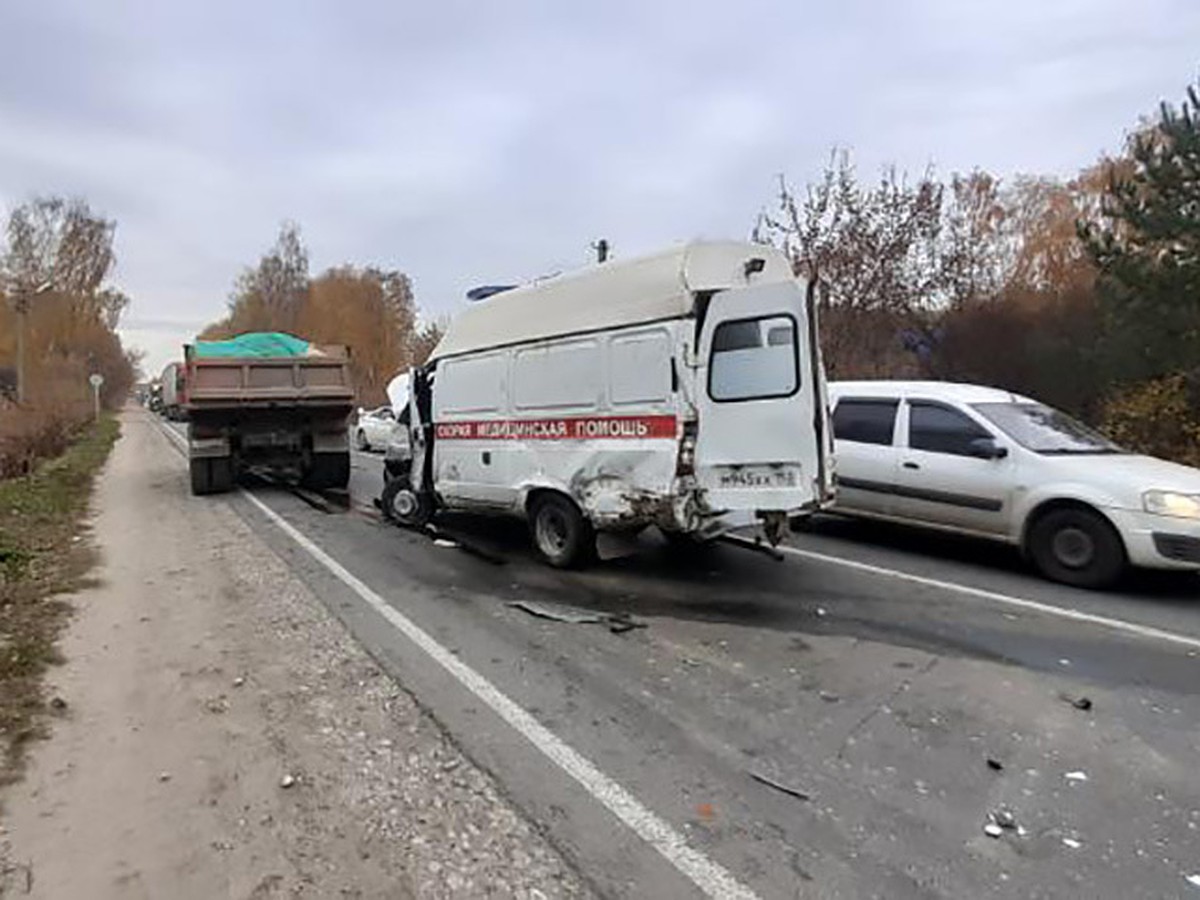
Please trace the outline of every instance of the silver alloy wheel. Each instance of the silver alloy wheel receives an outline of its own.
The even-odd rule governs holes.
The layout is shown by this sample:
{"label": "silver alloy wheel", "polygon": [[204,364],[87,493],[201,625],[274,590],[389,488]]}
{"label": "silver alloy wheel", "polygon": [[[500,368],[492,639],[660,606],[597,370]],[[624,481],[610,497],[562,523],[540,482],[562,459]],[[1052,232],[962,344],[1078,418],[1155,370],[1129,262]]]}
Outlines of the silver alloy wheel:
{"label": "silver alloy wheel", "polygon": [[1061,564],[1073,569],[1082,569],[1091,563],[1095,556],[1096,546],[1092,536],[1080,528],[1069,526],[1061,529],[1055,533],[1052,542],[1052,551]]}

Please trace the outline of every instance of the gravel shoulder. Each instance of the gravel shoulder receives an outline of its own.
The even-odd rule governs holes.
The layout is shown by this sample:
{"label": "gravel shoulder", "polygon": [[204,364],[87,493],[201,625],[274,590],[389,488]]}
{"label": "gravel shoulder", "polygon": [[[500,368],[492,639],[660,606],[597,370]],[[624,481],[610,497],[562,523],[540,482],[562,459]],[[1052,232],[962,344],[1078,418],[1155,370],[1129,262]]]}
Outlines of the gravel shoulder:
{"label": "gravel shoulder", "polygon": [[506,801],[491,778],[472,764],[429,716],[366,655],[314,596],[224,502],[189,498],[185,471],[152,421],[141,413],[126,412],[121,439],[97,488],[94,525],[101,560],[97,586],[67,598],[77,613],[60,646],[67,661],[50,676],[65,705],[46,743],[34,747],[25,780],[7,789],[0,828],[0,896],[74,897],[578,897],[590,891],[541,834]]}

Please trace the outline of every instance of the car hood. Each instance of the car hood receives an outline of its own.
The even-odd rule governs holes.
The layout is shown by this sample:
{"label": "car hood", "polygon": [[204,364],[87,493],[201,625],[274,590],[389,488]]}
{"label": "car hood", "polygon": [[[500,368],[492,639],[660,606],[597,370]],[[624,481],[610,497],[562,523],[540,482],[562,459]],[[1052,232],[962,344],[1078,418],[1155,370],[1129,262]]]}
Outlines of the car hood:
{"label": "car hood", "polygon": [[1067,454],[1043,458],[1058,460],[1063,469],[1072,473],[1078,480],[1098,483],[1130,495],[1138,495],[1147,490],[1157,489],[1200,495],[1200,469],[1144,455],[1128,454]]}

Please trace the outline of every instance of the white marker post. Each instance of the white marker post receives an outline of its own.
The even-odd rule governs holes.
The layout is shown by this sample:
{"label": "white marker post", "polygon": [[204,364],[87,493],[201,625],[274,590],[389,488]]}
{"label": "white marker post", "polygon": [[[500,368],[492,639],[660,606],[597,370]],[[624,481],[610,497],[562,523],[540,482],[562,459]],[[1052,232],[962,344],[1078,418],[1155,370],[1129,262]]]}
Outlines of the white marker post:
{"label": "white marker post", "polygon": [[89,376],[89,383],[93,389],[94,411],[94,418],[98,421],[100,413],[100,389],[104,382],[104,377],[98,373],[94,373]]}

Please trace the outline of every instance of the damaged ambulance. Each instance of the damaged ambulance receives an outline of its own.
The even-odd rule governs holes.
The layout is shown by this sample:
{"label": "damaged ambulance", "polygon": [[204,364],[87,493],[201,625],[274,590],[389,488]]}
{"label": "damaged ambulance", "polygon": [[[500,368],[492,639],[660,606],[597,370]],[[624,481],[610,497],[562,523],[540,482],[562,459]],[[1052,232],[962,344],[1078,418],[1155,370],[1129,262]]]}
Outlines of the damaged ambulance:
{"label": "damaged ambulance", "polygon": [[553,566],[573,566],[590,559],[597,531],[634,532],[655,525],[671,540],[699,544],[733,529],[757,528],[774,545],[784,536],[792,517],[814,512],[832,501],[832,477],[825,381],[817,339],[814,290],[794,276],[787,257],[768,245],[700,241],[649,257],[603,263],[585,270],[494,293],[456,317],[424,366],[410,373],[405,463],[392,471],[381,502],[389,519],[419,526],[441,510],[510,515],[527,519],[536,550]]}

